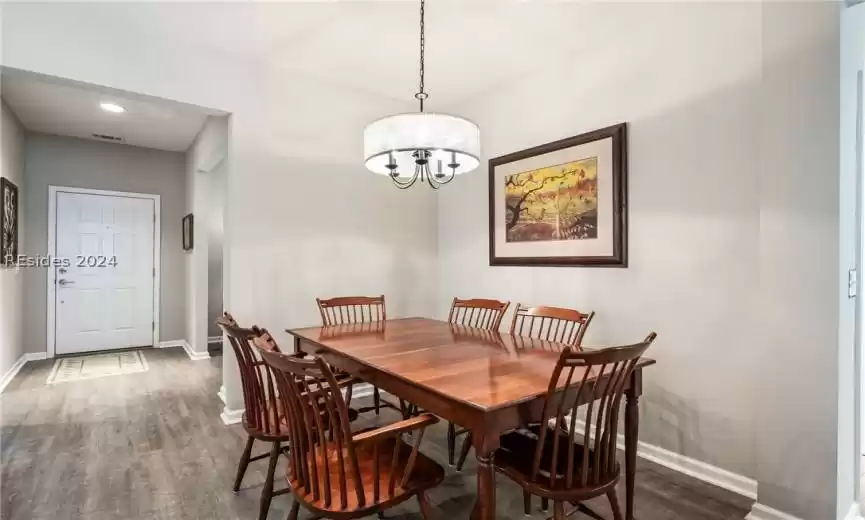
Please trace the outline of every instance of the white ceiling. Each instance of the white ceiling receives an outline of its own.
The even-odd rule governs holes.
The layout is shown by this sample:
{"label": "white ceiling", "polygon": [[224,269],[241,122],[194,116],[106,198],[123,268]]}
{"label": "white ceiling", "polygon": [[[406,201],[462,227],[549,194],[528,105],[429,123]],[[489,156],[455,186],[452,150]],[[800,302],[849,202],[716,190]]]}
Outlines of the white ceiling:
{"label": "white ceiling", "polygon": [[[52,3],[44,9],[66,9],[68,23],[97,24],[101,41],[109,42],[136,34],[139,39],[203,48],[242,59],[254,60],[322,79],[334,84],[399,100],[411,101],[417,88],[419,1],[343,1],[311,2],[232,2],[176,3],[168,2],[136,3],[77,3],[62,7]],[[427,86],[430,110],[445,109],[507,84],[511,80],[558,63],[572,63],[588,48],[596,50],[599,45],[613,53],[620,45],[616,34],[651,31],[643,22],[644,8],[624,10],[605,2],[511,2],[500,0],[429,0],[426,5],[427,25]]]}
{"label": "white ceiling", "polygon": [[[104,141],[93,137],[93,133],[122,137],[122,144],[172,151],[186,151],[202,127],[209,111],[200,108],[95,86],[58,80],[16,71],[3,71],[0,81],[0,94],[27,129],[32,131]],[[119,104],[127,110],[123,113],[109,113],[100,108],[101,101]]]}

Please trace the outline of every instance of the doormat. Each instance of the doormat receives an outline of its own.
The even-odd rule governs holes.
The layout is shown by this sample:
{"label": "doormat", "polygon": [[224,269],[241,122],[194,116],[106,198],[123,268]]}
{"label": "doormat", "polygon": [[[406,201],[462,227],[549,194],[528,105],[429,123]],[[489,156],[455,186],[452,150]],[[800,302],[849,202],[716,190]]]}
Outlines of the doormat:
{"label": "doormat", "polygon": [[61,358],[56,361],[46,384],[57,384],[120,375],[145,372],[149,369],[142,350],[120,352]]}

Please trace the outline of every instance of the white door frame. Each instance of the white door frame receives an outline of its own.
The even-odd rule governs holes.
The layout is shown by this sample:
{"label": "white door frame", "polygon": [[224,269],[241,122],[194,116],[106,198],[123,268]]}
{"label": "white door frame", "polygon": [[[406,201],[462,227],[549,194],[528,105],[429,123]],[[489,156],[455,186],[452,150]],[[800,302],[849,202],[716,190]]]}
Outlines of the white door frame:
{"label": "white door frame", "polygon": [[[122,197],[153,200],[155,213],[154,230],[154,263],[155,273],[153,287],[153,324],[152,339],[154,348],[159,345],[159,334],[161,262],[161,208],[160,195],[57,186],[49,185],[48,226],[48,244],[47,251],[50,258],[56,258],[56,206],[58,193],[71,193]],[[55,358],[56,344],[56,269],[49,267],[47,271],[47,358]]]}

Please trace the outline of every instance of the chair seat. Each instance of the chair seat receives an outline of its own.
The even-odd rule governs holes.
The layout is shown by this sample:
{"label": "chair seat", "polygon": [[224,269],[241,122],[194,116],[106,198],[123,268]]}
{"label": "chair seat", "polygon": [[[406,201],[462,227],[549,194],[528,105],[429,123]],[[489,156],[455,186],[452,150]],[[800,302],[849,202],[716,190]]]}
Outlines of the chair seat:
{"label": "chair seat", "polygon": [[[406,468],[412,447],[397,439],[388,439],[378,442],[379,476],[379,499],[375,502],[374,495],[375,456],[372,445],[355,446],[365,500],[364,506],[359,506],[354,475],[351,471],[346,471],[346,500],[344,508],[341,497],[339,467],[338,463],[339,449],[334,443],[327,443],[326,448],[328,479],[324,479],[325,471],[325,464],[320,452],[316,450],[315,463],[319,473],[319,491],[318,498],[314,497],[313,490],[299,487],[297,480],[293,478],[291,464],[286,472],[287,479],[296,497],[309,507],[324,512],[351,511],[361,516],[367,511],[373,513],[377,505],[386,503],[390,506],[397,504],[411,497],[417,492],[437,486],[444,478],[444,469],[434,461],[420,452],[417,453],[412,473],[403,487],[399,485]],[[395,444],[399,443],[400,450],[397,465],[392,469],[392,460]],[[331,500],[328,505],[325,499],[325,487],[330,489]],[[393,494],[388,490],[392,473],[395,481]],[[342,455],[347,459],[347,451],[343,448]]]}
{"label": "chair seat", "polygon": [[[263,424],[252,423],[248,421],[247,413],[243,412],[242,423],[244,428],[250,435],[263,440],[288,440],[289,433],[287,421],[279,399],[275,400],[271,399],[267,401],[268,428]],[[358,411],[353,408],[348,408],[349,420],[351,422],[355,421],[359,416]],[[324,421],[328,420],[324,413]]]}
{"label": "chair seat", "polygon": [[[526,428],[505,434],[500,438],[500,448],[495,455],[495,465],[497,470],[539,495],[554,499],[568,500],[577,495],[585,493],[596,494],[615,484],[618,480],[620,471],[618,461],[613,472],[599,472],[599,478],[596,482],[593,478],[594,469],[591,463],[587,464],[586,486],[580,486],[583,458],[587,449],[578,442],[574,442],[572,467],[574,471],[572,485],[568,488],[565,476],[567,472],[570,440],[566,433],[556,432],[548,428],[541,454],[540,470],[536,477],[532,480],[532,467],[542,424],[535,424]],[[553,467],[553,447],[555,434],[559,436],[558,450],[555,457],[556,478],[551,482],[549,469]],[[589,463],[595,458],[590,456]]]}

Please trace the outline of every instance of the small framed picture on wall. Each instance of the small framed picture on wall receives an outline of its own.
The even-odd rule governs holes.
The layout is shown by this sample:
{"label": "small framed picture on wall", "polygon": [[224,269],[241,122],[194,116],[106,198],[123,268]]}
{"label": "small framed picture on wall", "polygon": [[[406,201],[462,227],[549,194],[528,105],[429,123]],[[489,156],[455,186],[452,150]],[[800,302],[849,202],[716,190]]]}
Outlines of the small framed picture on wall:
{"label": "small framed picture on wall", "polygon": [[189,251],[193,249],[194,242],[193,241],[194,238],[193,233],[193,214],[191,213],[183,217],[182,222],[182,233],[183,251]]}
{"label": "small framed picture on wall", "polygon": [[0,265],[5,266],[14,266],[18,253],[18,235],[19,231],[18,210],[19,206],[18,187],[7,178],[0,178]]}

